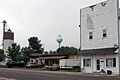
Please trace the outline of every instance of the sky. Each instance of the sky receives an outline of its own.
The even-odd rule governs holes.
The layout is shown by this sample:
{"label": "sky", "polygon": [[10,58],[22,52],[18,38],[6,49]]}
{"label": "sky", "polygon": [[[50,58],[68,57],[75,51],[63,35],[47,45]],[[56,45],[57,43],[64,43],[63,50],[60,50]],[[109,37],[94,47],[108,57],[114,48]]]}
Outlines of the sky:
{"label": "sky", "polygon": [[[11,29],[14,33],[15,37],[14,43],[15,42],[21,46],[22,47],[28,46],[28,38],[32,37],[33,36],[38,37],[39,40],[41,40],[41,42],[43,45],[43,46],[47,51],[52,50],[57,50],[58,46],[56,39],[58,36],[58,34],[61,34],[63,41],[61,44],[63,46],[72,46],[78,48],[79,48],[80,40],[79,27],[78,27],[80,23],[80,9],[85,7],[101,2],[106,0],[0,0],[0,22],[2,22],[4,20],[8,21],[7,22],[7,24]],[[2,45],[2,31],[3,27],[2,23],[0,23],[0,42]]]}

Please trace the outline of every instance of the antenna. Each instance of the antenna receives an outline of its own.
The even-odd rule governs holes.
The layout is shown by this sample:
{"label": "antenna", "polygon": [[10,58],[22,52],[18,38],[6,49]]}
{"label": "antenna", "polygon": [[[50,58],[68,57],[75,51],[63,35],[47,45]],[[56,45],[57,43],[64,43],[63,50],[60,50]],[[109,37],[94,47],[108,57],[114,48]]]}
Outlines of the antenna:
{"label": "antenna", "polygon": [[4,50],[4,37],[5,31],[5,27],[7,23],[5,20],[1,23],[3,23],[3,43],[2,41],[3,48]]}

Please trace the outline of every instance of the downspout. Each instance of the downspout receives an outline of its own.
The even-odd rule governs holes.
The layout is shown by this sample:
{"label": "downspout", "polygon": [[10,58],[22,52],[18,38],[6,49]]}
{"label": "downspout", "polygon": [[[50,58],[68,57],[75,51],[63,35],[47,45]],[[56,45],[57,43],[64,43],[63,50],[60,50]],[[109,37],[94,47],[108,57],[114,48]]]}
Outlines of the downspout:
{"label": "downspout", "polygon": [[[80,26],[79,24],[80,32],[80,45],[79,49],[81,52],[81,8],[80,10]],[[81,54],[80,57],[80,71],[81,69],[81,63],[82,59],[81,58]]]}
{"label": "downspout", "polygon": [[118,23],[117,21],[118,25],[118,46],[119,44],[118,52],[118,56],[119,68],[119,75],[120,73],[120,34],[119,30],[120,32],[119,23],[119,0],[117,0],[117,19]]}

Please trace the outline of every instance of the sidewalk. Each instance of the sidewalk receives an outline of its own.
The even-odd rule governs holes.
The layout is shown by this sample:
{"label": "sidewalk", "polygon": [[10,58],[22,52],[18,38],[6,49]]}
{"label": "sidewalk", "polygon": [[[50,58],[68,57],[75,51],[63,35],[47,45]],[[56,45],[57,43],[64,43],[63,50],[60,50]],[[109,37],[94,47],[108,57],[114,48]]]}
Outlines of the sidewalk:
{"label": "sidewalk", "polygon": [[[38,69],[27,69],[25,68],[25,70],[39,72],[48,73],[59,74],[63,74],[72,75],[76,75],[80,76],[78,75],[83,76],[120,76],[120,75],[115,75],[113,74],[111,75],[99,73],[88,73],[78,72],[74,72],[60,71],[50,71]],[[22,69],[23,71],[24,69],[24,68]]]}
{"label": "sidewalk", "polygon": [[[5,70],[3,69],[8,70],[22,71],[35,72],[49,73],[54,74],[64,74],[71,75],[84,76],[120,76],[120,75],[110,75],[97,73],[87,73],[77,72],[73,72],[59,71],[48,71],[44,70],[46,71],[39,69],[33,69],[19,68],[0,68],[0,70]],[[0,78],[0,80],[1,80],[1,79]]]}
{"label": "sidewalk", "polygon": [[10,79],[2,77],[0,77],[0,80],[17,80],[15,79]]}
{"label": "sidewalk", "polygon": [[41,71],[39,72],[47,73],[60,74],[75,75],[80,76],[97,76],[95,77],[100,76],[120,76],[118,75],[110,75],[97,73],[88,73],[76,72],[71,72],[59,71]]}

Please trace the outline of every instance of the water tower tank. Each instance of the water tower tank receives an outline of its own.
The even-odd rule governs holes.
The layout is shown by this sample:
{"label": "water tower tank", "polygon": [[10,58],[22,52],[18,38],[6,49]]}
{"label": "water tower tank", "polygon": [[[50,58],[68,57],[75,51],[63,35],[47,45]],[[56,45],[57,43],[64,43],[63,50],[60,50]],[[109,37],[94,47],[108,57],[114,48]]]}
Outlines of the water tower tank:
{"label": "water tower tank", "polygon": [[63,41],[63,37],[62,39],[61,35],[58,35],[58,38],[55,40],[58,42],[59,46],[60,49],[61,43]]}
{"label": "water tower tank", "polygon": [[4,32],[4,36],[3,39],[6,40],[14,40],[14,34],[10,29],[6,32]]}

